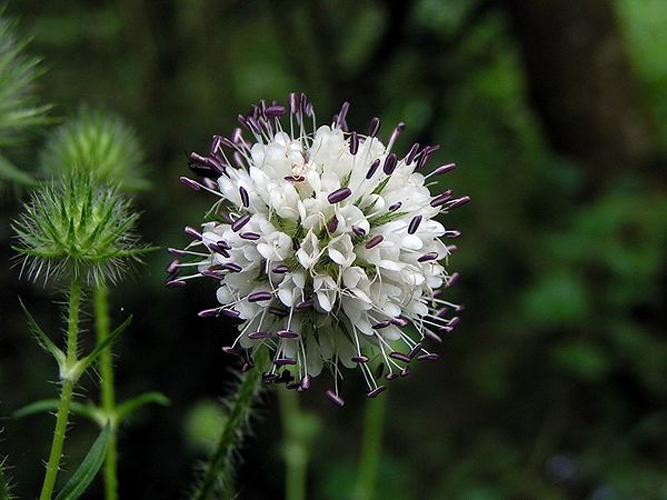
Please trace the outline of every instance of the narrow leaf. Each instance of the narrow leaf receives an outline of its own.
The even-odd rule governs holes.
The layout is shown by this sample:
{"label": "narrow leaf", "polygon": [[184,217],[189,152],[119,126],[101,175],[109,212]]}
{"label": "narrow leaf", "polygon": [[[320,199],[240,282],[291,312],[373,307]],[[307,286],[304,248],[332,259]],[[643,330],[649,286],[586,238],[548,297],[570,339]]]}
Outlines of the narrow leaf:
{"label": "narrow leaf", "polygon": [[120,422],[131,413],[138,409],[138,408],[147,404],[154,403],[166,406],[170,404],[170,400],[166,396],[159,392],[148,392],[126,401],[119,405],[116,412],[119,422]]}
{"label": "narrow leaf", "polygon": [[111,434],[111,428],[108,422],[101,431],[88,453],[77,470],[57,496],[55,500],[75,500],[80,497],[92,481],[101,467],[105,459],[106,451]]}
{"label": "narrow leaf", "polygon": [[84,358],[80,360],[81,368],[81,372],[82,374],[109,345],[119,337],[122,332],[128,327],[132,320],[132,314],[126,320],[109,334],[102,342],[98,343],[92,352]]}
{"label": "narrow leaf", "polygon": [[[57,411],[60,400],[54,399],[45,399],[29,404],[13,412],[12,415],[15,418],[21,418],[39,413]],[[93,406],[75,402],[70,403],[70,412],[76,415],[85,417],[97,423],[103,423],[104,414],[100,410]]]}
{"label": "narrow leaf", "polygon": [[27,318],[31,330],[37,339],[41,347],[50,352],[54,356],[60,367],[65,360],[65,355],[51,340],[46,333],[42,330],[21,299],[19,297],[19,303]]}

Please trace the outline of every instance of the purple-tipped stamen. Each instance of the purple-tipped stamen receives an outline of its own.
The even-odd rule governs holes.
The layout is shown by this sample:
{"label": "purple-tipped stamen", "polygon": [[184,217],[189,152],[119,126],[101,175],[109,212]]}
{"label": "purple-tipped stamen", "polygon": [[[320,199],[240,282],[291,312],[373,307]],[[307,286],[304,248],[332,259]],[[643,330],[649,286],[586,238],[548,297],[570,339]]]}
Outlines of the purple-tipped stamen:
{"label": "purple-tipped stamen", "polygon": [[366,233],[364,229],[359,227],[353,224],[351,228],[355,235],[360,237],[365,235]]}
{"label": "purple-tipped stamen", "polygon": [[297,365],[297,360],[289,358],[278,358],[273,360],[273,364],[277,366]]}
{"label": "purple-tipped stamen", "polygon": [[290,314],[289,313],[288,311],[282,308],[274,306],[270,306],[272,307],[269,307],[268,312],[273,315],[282,318],[286,317]]}
{"label": "purple-tipped stamen", "polygon": [[425,254],[424,254],[417,259],[418,262],[425,262],[435,260],[437,260],[439,255],[437,252],[429,252]]}
{"label": "purple-tipped stamen", "polygon": [[262,236],[258,233],[254,232],[241,232],[239,236],[243,239],[251,241],[255,241],[260,239],[261,237]]}
{"label": "purple-tipped stamen", "polygon": [[346,128],[346,116],[350,106],[349,102],[344,102],[342,105],[340,110],[336,118],[336,122],[340,129],[341,128]]}
{"label": "purple-tipped stamen", "polygon": [[398,316],[400,317],[393,318],[389,321],[393,324],[401,328],[407,326],[409,322],[408,319]]}
{"label": "purple-tipped stamen", "polygon": [[330,204],[335,204],[348,198],[351,194],[351,190],[347,187],[343,187],[336,190],[329,194],[327,198]]}
{"label": "purple-tipped stamen", "polygon": [[232,318],[237,318],[240,316],[240,312],[237,310],[230,308],[224,308],[220,310],[221,313],[226,316]]}
{"label": "purple-tipped stamen", "polygon": [[278,374],[274,373],[265,373],[263,374],[262,375],[262,381],[265,383],[271,383],[277,381],[280,377]]}
{"label": "purple-tipped stamen", "polygon": [[179,258],[184,257],[188,254],[184,250],[173,248],[169,248],[168,247],[167,252],[174,257]]}
{"label": "purple-tipped stamen", "polygon": [[248,191],[242,186],[239,187],[239,192],[242,204],[242,206],[247,208],[249,205],[250,201]]}
{"label": "purple-tipped stamen", "polygon": [[241,272],[243,268],[239,265],[233,262],[228,262],[223,264],[222,264],[221,268],[228,271],[233,272]]}
{"label": "purple-tipped stamen", "polygon": [[364,364],[368,362],[369,360],[369,358],[367,356],[363,355],[359,355],[352,358],[351,359],[352,361],[360,364]]}
{"label": "purple-tipped stamen", "polygon": [[406,377],[410,375],[411,373],[411,369],[408,365],[401,370],[400,375],[402,377]]}
{"label": "purple-tipped stamen", "polygon": [[393,146],[393,145],[398,138],[405,129],[405,123],[403,122],[399,122],[393,130],[388,142],[387,149],[387,150],[391,150]]}
{"label": "purple-tipped stamen", "polygon": [[301,380],[300,386],[301,385],[301,390],[308,390],[311,386],[311,382],[312,380],[310,375],[305,375]]}
{"label": "purple-tipped stamen", "polygon": [[395,153],[390,153],[385,159],[383,167],[383,172],[387,175],[391,175],[394,171],[397,165],[397,161],[398,161],[397,157]]}
{"label": "purple-tipped stamen", "polygon": [[314,299],[308,299],[297,303],[295,307],[296,310],[301,311],[308,309],[312,307],[314,303]]}
{"label": "purple-tipped stamen", "polygon": [[334,214],[330,220],[327,225],[327,231],[329,234],[333,234],[336,230],[338,227],[339,223],[338,219],[335,214]]}
{"label": "purple-tipped stamen", "polygon": [[199,183],[195,181],[184,176],[180,176],[182,177],[179,177],[180,182],[191,189],[196,191],[200,191],[202,187]]}
{"label": "purple-tipped stamen", "polygon": [[416,358],[420,361],[427,361],[440,359],[437,353],[424,353]]}
{"label": "purple-tipped stamen", "polygon": [[331,390],[327,390],[325,393],[329,400],[339,407],[343,407],[345,403],[343,399],[337,394]]}
{"label": "purple-tipped stamen", "polygon": [[419,149],[420,145],[419,143],[414,143],[411,147],[408,153],[405,158],[405,162],[408,166],[409,165],[413,162],[416,155]]}
{"label": "purple-tipped stamen", "polygon": [[441,337],[435,333],[429,330],[424,330],[423,333],[424,337],[428,338],[428,339],[437,343],[442,343],[443,341]]}
{"label": "purple-tipped stamen", "polygon": [[430,206],[434,208],[438,207],[444,204],[450,199],[452,194],[451,190],[446,190],[446,191],[435,197],[430,201]]}
{"label": "purple-tipped stamen", "polygon": [[371,119],[368,130],[368,136],[371,137],[375,137],[377,134],[379,130],[381,123],[380,119],[377,117],[375,117]]}
{"label": "purple-tipped stamen", "polygon": [[250,221],[251,217],[249,214],[244,214],[238,218],[232,223],[231,228],[233,231],[237,232],[242,228]]}
{"label": "purple-tipped stamen", "polygon": [[420,215],[415,215],[411,220],[408,227],[408,234],[414,234],[417,230],[422,220],[422,216]]}
{"label": "purple-tipped stamen", "polygon": [[272,272],[278,274],[284,274],[288,272],[289,272],[289,267],[285,264],[278,264],[271,269]]}
{"label": "purple-tipped stamen", "polygon": [[389,381],[397,379],[399,376],[399,375],[393,372],[390,372],[386,374],[385,378]]}
{"label": "purple-tipped stamen", "polygon": [[169,288],[173,288],[182,287],[186,286],[186,281],[178,279],[174,279],[167,282],[166,282],[165,286]]}
{"label": "purple-tipped stamen", "polygon": [[249,299],[247,300],[252,303],[262,301],[271,300],[272,296],[271,292],[267,291],[257,291],[250,293],[247,298]]}
{"label": "purple-tipped stamen", "polygon": [[198,316],[202,318],[215,317],[219,316],[220,311],[219,307],[214,309],[211,309],[203,310],[198,313]]}
{"label": "purple-tipped stamen", "polygon": [[169,274],[171,274],[178,270],[180,263],[178,260],[172,260],[166,267],[165,271]]}
{"label": "purple-tipped stamen", "polygon": [[356,131],[353,131],[350,136],[349,150],[351,155],[356,155],[357,151],[358,151],[359,141],[358,135]]}
{"label": "purple-tipped stamen", "polygon": [[386,386],[381,385],[367,393],[367,397],[372,399],[379,395],[381,393],[386,389]]}
{"label": "purple-tipped stamen", "polygon": [[210,269],[206,269],[206,270],[201,271],[201,275],[204,277],[212,278],[217,280],[221,280],[224,279],[224,274],[221,273]]}
{"label": "purple-tipped stamen", "polygon": [[286,110],[284,106],[283,106],[275,104],[268,106],[265,110],[265,114],[267,118],[276,118],[281,117],[286,114]]}
{"label": "purple-tipped stamen", "polygon": [[431,175],[440,175],[455,169],[457,164],[453,163],[449,163],[449,164],[442,165],[437,168],[433,171]]}
{"label": "purple-tipped stamen", "polygon": [[248,334],[247,337],[252,340],[260,340],[264,339],[269,338],[271,337],[271,333],[266,331],[253,331]]}
{"label": "purple-tipped stamen", "polygon": [[402,206],[402,202],[399,201],[399,202],[394,203],[388,207],[388,211],[391,212],[393,212],[397,210]]}
{"label": "purple-tipped stamen", "polygon": [[376,235],[368,241],[365,245],[366,250],[367,249],[371,249],[378,245],[383,241],[384,237],[381,235]]}
{"label": "purple-tipped stamen", "polygon": [[447,278],[446,277],[445,287],[450,287],[457,282],[460,276],[459,272],[454,272],[454,273]]}
{"label": "purple-tipped stamen", "polygon": [[418,354],[422,351],[422,347],[423,347],[421,343],[417,343],[411,350],[408,354],[408,356],[411,360],[412,359]]}
{"label": "purple-tipped stamen", "polygon": [[396,351],[392,351],[394,352],[389,353],[389,357],[396,360],[408,363],[411,359],[409,356],[403,353]]}
{"label": "purple-tipped stamen", "polygon": [[378,329],[383,329],[388,327],[392,324],[390,320],[383,320],[373,325],[372,328],[377,330]]}
{"label": "purple-tipped stamen", "polygon": [[378,157],[370,166],[368,171],[366,175],[366,179],[369,180],[371,179],[379,167],[381,161]]}
{"label": "purple-tipped stamen", "polygon": [[450,210],[452,210],[465,204],[469,202],[470,201],[470,197],[466,195],[460,198],[450,201],[447,208]]}
{"label": "purple-tipped stamen", "polygon": [[202,234],[193,228],[188,226],[183,231],[194,239],[201,241],[203,239]]}
{"label": "purple-tipped stamen", "polygon": [[287,329],[282,329],[277,331],[277,336],[284,339],[294,339],[299,337],[299,335],[295,332],[291,330]]}
{"label": "purple-tipped stamen", "polygon": [[305,177],[302,175],[287,175],[289,176],[285,176],[284,179],[289,182],[301,182],[305,181]]}

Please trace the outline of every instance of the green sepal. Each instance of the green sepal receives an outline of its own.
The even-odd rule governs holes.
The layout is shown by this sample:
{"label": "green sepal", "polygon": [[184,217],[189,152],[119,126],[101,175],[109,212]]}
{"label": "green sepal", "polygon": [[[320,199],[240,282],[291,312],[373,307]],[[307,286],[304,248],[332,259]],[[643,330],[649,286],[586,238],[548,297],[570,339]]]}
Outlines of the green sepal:
{"label": "green sepal", "polygon": [[41,347],[51,353],[58,363],[59,367],[63,367],[66,361],[66,357],[62,350],[57,347],[44,331],[40,327],[19,296],[19,303],[27,318],[31,330]]}
{"label": "green sepal", "polygon": [[109,334],[102,342],[98,343],[91,353],[77,362],[79,373],[83,373],[110,344],[118,338],[129,325],[133,319],[131,314],[126,320]]}
{"label": "green sepal", "polygon": [[[21,418],[39,413],[54,411],[58,409],[59,399],[46,399],[34,402],[23,407],[13,412],[12,415],[15,418]],[[70,412],[76,415],[85,417],[95,422],[100,423],[106,422],[104,415],[99,409],[91,405],[75,402],[70,403]]]}
{"label": "green sepal", "polygon": [[117,407],[116,414],[118,422],[122,422],[127,416],[142,406],[152,403],[158,404],[163,406],[167,406],[172,403],[165,395],[159,392],[147,392],[124,402]]}
{"label": "green sepal", "polygon": [[4,156],[0,155],[0,180],[27,186],[33,186],[37,185],[37,181],[33,177],[19,169],[8,160]]}
{"label": "green sepal", "polygon": [[77,470],[60,492],[56,495],[56,500],[76,500],[81,496],[95,477],[105,460],[107,447],[111,436],[111,427],[108,421],[91,447],[88,453]]}

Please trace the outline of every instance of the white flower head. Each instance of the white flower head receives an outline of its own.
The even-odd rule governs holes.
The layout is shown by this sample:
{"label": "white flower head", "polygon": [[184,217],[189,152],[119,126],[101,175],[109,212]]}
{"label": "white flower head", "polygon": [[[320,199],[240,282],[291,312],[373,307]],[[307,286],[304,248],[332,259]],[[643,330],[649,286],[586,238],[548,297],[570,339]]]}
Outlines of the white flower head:
{"label": "white flower head", "polygon": [[200,311],[200,316],[227,316],[240,319],[238,336],[226,351],[244,350],[249,366],[258,347],[270,347],[273,365],[264,373],[264,381],[281,383],[298,390],[310,388],[311,380],[326,367],[333,375],[334,387],[326,393],[335,404],[344,405],[338,391],[344,368],[359,368],[367,384],[369,398],[385,390],[374,364],[381,364],[387,381],[409,373],[409,362],[437,358],[423,346],[426,339],[440,342],[440,334],[451,331],[459,319],[453,315],[461,308],[441,298],[437,289],[451,285],[457,277],[446,270],[447,258],[455,247],[444,243],[441,238],[455,238],[460,233],[446,228],[433,218],[469,201],[467,196],[454,198],[449,190],[433,196],[427,186],[428,178],[453,169],[453,164],[444,165],[424,175],[424,166],[438,147],[414,144],[402,159],[390,150],[405,126],[399,122],[385,146],[378,138],[379,118],[372,119],[367,135],[348,130],[346,122],[347,102],[329,125],[317,127],[312,105],[304,94],[292,94],[287,107],[262,101],[238,120],[251,137],[247,139],[239,127],[227,138],[215,135],[208,156],[191,153],[190,168],[204,179],[200,182],[182,176],[181,181],[193,190],[206,191],[218,197],[200,231],[189,227],[184,231],[194,239],[184,250],[169,249],[175,259],[168,267],[168,286],[182,286],[192,278],[207,277],[218,281],[217,307]]}

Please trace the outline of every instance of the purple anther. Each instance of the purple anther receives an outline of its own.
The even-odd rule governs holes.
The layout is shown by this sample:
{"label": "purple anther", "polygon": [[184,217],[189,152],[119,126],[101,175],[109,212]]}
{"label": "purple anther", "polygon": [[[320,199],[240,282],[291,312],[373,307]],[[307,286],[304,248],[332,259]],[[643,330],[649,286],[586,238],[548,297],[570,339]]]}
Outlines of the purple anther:
{"label": "purple anther", "polygon": [[218,135],[213,135],[211,144],[210,149],[210,154],[214,154],[217,153],[220,148],[222,140],[222,137]]}
{"label": "purple anther", "polygon": [[397,157],[395,153],[390,153],[385,159],[385,161],[383,167],[383,172],[387,175],[391,175],[394,171],[397,165]]}
{"label": "purple anther", "polygon": [[446,230],[444,234],[443,233],[443,237],[447,238],[451,238],[453,239],[457,238],[461,236],[461,232],[457,230]]}
{"label": "purple anther", "polygon": [[420,144],[418,143],[414,143],[411,147],[408,153],[405,158],[405,163],[409,165],[413,162],[416,155],[418,151]]}
{"label": "purple anther", "polygon": [[248,301],[252,303],[262,301],[271,300],[272,296],[271,292],[267,291],[257,291],[249,294],[247,298],[248,298]]}
{"label": "purple anther", "polygon": [[202,240],[202,236],[200,232],[191,227],[187,226],[186,228],[185,226],[184,232],[193,238],[200,241]]}
{"label": "purple anther", "polygon": [[279,307],[278,307],[273,306],[269,307],[268,312],[273,315],[282,318],[287,317],[289,313],[288,311],[284,309]]}
{"label": "purple anther", "polygon": [[222,264],[221,268],[230,272],[238,272],[242,271],[242,267],[239,265],[233,262],[228,262],[223,264]]}
{"label": "purple anther", "polygon": [[432,145],[424,148],[422,152],[418,161],[417,168],[423,167],[430,159],[433,153],[437,151],[441,147],[438,145]]}
{"label": "purple anther", "polygon": [[273,360],[273,364],[277,366],[296,365],[297,361],[295,359],[287,358],[277,358]]}
{"label": "purple anther", "polygon": [[422,347],[423,347],[421,343],[417,343],[410,351],[407,356],[411,359],[412,359],[418,354],[422,351]]}
{"label": "purple anther", "polygon": [[289,272],[289,267],[285,264],[278,264],[271,269],[272,272],[278,274],[284,274],[288,272]]}
{"label": "purple anther", "polygon": [[365,235],[366,233],[364,229],[359,227],[353,224],[351,228],[355,235],[360,237]]}
{"label": "purple anther", "polygon": [[269,118],[274,118],[283,116],[285,114],[286,110],[284,106],[273,104],[273,105],[266,107],[265,112],[266,117]]}
{"label": "purple anther", "polygon": [[330,234],[334,233],[338,227],[339,223],[338,219],[335,214],[334,214],[330,220],[327,225],[327,232]]}
{"label": "purple anther", "polygon": [[243,239],[253,241],[259,240],[262,236],[258,233],[254,232],[241,232],[239,236]]}
{"label": "purple anther", "polygon": [[168,248],[167,251],[169,254],[177,258],[184,257],[188,254],[184,251],[180,249],[172,248]]}
{"label": "purple anther", "polygon": [[175,288],[182,287],[186,286],[186,281],[178,279],[174,279],[167,282],[166,282],[165,286],[169,288]]}
{"label": "purple anther", "polygon": [[439,355],[436,353],[424,353],[416,358],[420,361],[424,361],[435,360],[439,359]]}
{"label": "purple anther", "polygon": [[350,136],[349,150],[352,155],[354,155],[357,153],[359,144],[359,140],[358,135],[356,131],[353,131]]}
{"label": "purple anther", "polygon": [[377,117],[375,117],[371,119],[368,130],[368,136],[371,137],[375,137],[377,134],[379,130],[381,123],[380,119]]}
{"label": "purple anther", "polygon": [[381,385],[382,386],[379,386],[367,393],[367,397],[370,398],[374,398],[381,393],[386,389],[386,387]]}
{"label": "purple anther", "polygon": [[345,403],[343,399],[337,394],[331,390],[327,390],[325,393],[331,402],[340,407],[343,407]]}
{"label": "purple anther", "polygon": [[435,260],[437,260],[439,255],[437,252],[429,252],[424,254],[417,259],[418,262],[425,262]]}
{"label": "purple anther", "polygon": [[184,176],[180,176],[182,177],[179,177],[180,182],[191,189],[192,189],[196,191],[200,191],[202,186],[197,182]]}
{"label": "purple anther", "polygon": [[392,351],[394,352],[389,353],[389,357],[396,360],[408,363],[411,359],[409,356],[403,353],[396,351]]}
{"label": "purple anther", "polygon": [[421,215],[417,215],[412,218],[410,222],[407,230],[408,234],[414,234],[417,230],[422,220],[422,216]]}
{"label": "purple anther", "polygon": [[341,107],[340,111],[337,115],[336,122],[338,124],[339,128],[343,128],[346,123],[346,116],[350,106],[349,102],[344,102]]}
{"label": "purple anther", "polygon": [[314,299],[307,299],[296,304],[295,309],[298,311],[302,311],[308,309],[312,307],[314,303]]}
{"label": "purple anther", "polygon": [[295,92],[291,92],[290,94],[289,92],[288,100],[291,114],[296,114],[299,108],[298,105],[299,103],[297,94]]}
{"label": "purple anther", "polygon": [[402,377],[406,377],[410,375],[411,373],[411,369],[408,365],[401,370],[400,375]]}
{"label": "purple anther", "polygon": [[220,246],[218,243],[207,245],[212,252],[214,252],[218,253],[222,255],[226,258],[230,258],[230,254],[226,248]]}
{"label": "purple anther", "polygon": [[405,123],[403,122],[399,122],[396,126],[392,132],[392,133],[388,142],[388,148],[391,148],[394,143],[405,129]]}
{"label": "purple anther", "polygon": [[388,381],[394,380],[399,377],[398,374],[397,374],[393,372],[389,372],[385,377]]}
{"label": "purple anther", "polygon": [[388,207],[388,211],[391,212],[393,212],[397,210],[402,206],[402,202],[399,201],[399,202],[394,203]]}
{"label": "purple anther", "polygon": [[383,329],[388,327],[391,325],[391,321],[389,320],[383,320],[373,325],[372,328],[377,330],[378,329]]}
{"label": "purple anther", "polygon": [[368,241],[365,245],[366,250],[367,249],[371,249],[373,248],[382,242],[384,238],[382,235],[376,235]]}
{"label": "purple anther", "polygon": [[470,201],[470,197],[466,195],[460,198],[453,200],[449,203],[447,208],[450,210],[454,209],[463,205],[469,202]]}
{"label": "purple anther", "polygon": [[244,214],[238,218],[232,223],[231,228],[232,230],[236,232],[240,230],[242,228],[250,221],[251,217],[249,214]]}
{"label": "purple anther", "polygon": [[357,363],[364,364],[368,362],[369,360],[370,359],[366,356],[364,355],[360,355],[351,358],[352,361]]}
{"label": "purple anther", "polygon": [[435,208],[440,206],[444,204],[451,198],[452,192],[451,190],[446,190],[446,191],[435,197],[430,201],[430,206]]}
{"label": "purple anther", "polygon": [[221,350],[226,354],[235,356],[240,357],[240,355],[233,347],[229,346],[223,346]]}
{"label": "purple anther", "polygon": [[303,182],[305,179],[306,178],[302,175],[287,175],[289,176],[285,176],[284,179],[289,182]]}
{"label": "purple anther", "polygon": [[429,330],[424,330],[423,335],[424,333],[424,337],[428,338],[428,339],[437,343],[442,343],[443,341],[441,337],[435,333]]}
{"label": "purple anther", "polygon": [[236,151],[232,154],[232,159],[236,168],[242,168],[244,167],[244,163],[243,156],[240,152]]}
{"label": "purple anther", "polygon": [[456,317],[451,318],[448,323],[447,325],[448,327],[453,328],[459,323],[460,319],[458,316],[454,316]]}
{"label": "purple anther", "polygon": [[166,267],[165,271],[169,274],[171,274],[178,270],[180,263],[178,260],[172,260]]}
{"label": "purple anther", "polygon": [[191,152],[189,156],[189,160],[192,162],[207,166],[208,166],[208,158],[201,155],[195,152]]}
{"label": "purple anther", "polygon": [[198,313],[198,316],[202,318],[213,317],[217,317],[219,314],[220,309],[218,308],[214,308],[216,309],[209,309],[203,310]]}
{"label": "purple anther", "polygon": [[287,329],[282,329],[277,331],[277,336],[284,339],[292,339],[300,337],[297,333],[291,330]]}
{"label": "purple anther", "polygon": [[221,280],[224,279],[224,275],[220,273],[213,270],[206,269],[206,270],[201,271],[201,275],[204,277],[212,278],[217,280]]}
{"label": "purple anther", "polygon": [[238,318],[240,316],[240,312],[237,310],[230,308],[224,308],[219,311],[223,314],[228,317],[234,318]]}
{"label": "purple anther", "polygon": [[390,320],[392,324],[401,328],[407,326],[409,322],[406,318],[399,316],[400,317],[393,318]]}
{"label": "purple anther", "polygon": [[378,157],[370,166],[368,171],[366,175],[366,179],[369,180],[371,179],[379,167],[381,161]]}
{"label": "purple anther", "polygon": [[436,175],[438,175],[443,174],[452,170],[456,168],[456,164],[454,163],[450,163],[448,164],[442,165],[435,169],[432,173]]}
{"label": "purple anther", "polygon": [[270,383],[274,382],[280,378],[279,374],[273,373],[265,373],[263,374],[262,375],[262,381],[267,384]]}
{"label": "purple anther", "polygon": [[311,386],[311,376],[309,375],[305,375],[301,380],[301,381],[300,385],[302,390],[308,390]]}
{"label": "purple anther", "polygon": [[459,279],[460,275],[458,272],[454,272],[453,274],[449,276],[446,280],[445,287],[449,287],[453,285]]}
{"label": "purple anther", "polygon": [[241,200],[243,207],[248,207],[250,202],[248,191],[242,186],[239,187],[239,192]]}
{"label": "purple anther", "polygon": [[262,331],[253,331],[248,334],[247,337],[252,340],[259,340],[264,339],[272,337],[271,336],[270,332]]}
{"label": "purple anther", "polygon": [[335,204],[348,198],[351,194],[351,190],[347,187],[343,187],[336,190],[329,194],[327,198],[330,204]]}
{"label": "purple anther", "polygon": [[457,245],[447,245],[446,248],[448,253],[452,254],[456,252],[458,249]]}

